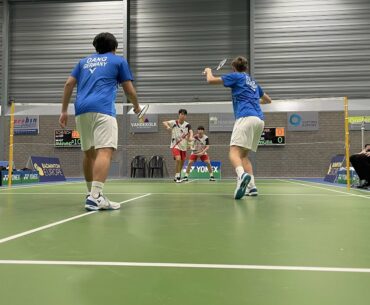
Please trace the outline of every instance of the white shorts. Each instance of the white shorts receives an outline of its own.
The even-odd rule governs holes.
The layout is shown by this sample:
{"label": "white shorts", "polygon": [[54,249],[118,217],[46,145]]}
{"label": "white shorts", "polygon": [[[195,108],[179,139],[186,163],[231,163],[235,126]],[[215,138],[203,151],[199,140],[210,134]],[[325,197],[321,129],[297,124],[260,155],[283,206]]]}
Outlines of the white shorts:
{"label": "white shorts", "polygon": [[230,143],[230,146],[238,146],[256,152],[257,150],[259,141],[264,128],[264,121],[259,118],[254,116],[240,118],[235,121]]}
{"label": "white shorts", "polygon": [[82,151],[86,151],[92,148],[98,149],[101,148],[112,148],[117,149],[118,134],[118,130],[116,118],[105,114],[97,113],[93,112],[89,112],[76,116],[76,125],[77,129],[80,134],[81,143],[81,147]]}

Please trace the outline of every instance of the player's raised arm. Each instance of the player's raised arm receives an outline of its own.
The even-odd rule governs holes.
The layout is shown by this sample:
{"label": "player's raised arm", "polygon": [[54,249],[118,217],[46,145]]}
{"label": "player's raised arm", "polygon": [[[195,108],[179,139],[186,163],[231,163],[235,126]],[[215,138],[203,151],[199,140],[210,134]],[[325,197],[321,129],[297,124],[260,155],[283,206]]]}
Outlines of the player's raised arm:
{"label": "player's raised arm", "polygon": [[171,123],[171,121],[163,121],[162,123],[167,130],[172,130]]}
{"label": "player's raised arm", "polygon": [[223,81],[221,77],[217,77],[213,76],[212,69],[210,68],[205,68],[204,72],[202,73],[206,75],[207,83],[210,84],[215,84],[215,85],[219,84],[223,84]]}

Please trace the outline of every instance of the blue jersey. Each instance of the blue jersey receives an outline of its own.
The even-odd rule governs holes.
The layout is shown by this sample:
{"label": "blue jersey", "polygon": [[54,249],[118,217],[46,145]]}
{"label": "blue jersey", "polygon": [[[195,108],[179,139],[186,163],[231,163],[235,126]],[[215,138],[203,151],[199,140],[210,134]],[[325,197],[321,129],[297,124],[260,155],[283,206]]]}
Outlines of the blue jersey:
{"label": "blue jersey", "polygon": [[131,80],[132,82],[133,78],[128,64],[125,59],[112,53],[107,53],[103,54],[93,54],[79,61],[70,75],[77,79],[77,95],[75,103],[75,114],[78,115],[89,112],[95,112],[105,114],[112,116],[116,116],[115,103],[118,87],[118,85],[125,81]]}
{"label": "blue jersey", "polygon": [[240,72],[234,72],[232,73],[226,74],[221,77],[223,81],[225,87],[228,87],[232,89],[232,95],[234,114],[236,119],[243,117],[254,116],[258,117],[262,120],[264,120],[264,116],[260,106],[260,99],[264,94],[262,88],[258,85],[256,81],[251,78],[249,74]]}

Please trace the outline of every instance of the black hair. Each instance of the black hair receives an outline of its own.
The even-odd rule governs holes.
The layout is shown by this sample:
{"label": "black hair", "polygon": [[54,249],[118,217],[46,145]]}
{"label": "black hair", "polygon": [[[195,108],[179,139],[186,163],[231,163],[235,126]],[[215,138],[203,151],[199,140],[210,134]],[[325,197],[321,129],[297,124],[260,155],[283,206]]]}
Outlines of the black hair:
{"label": "black hair", "polygon": [[202,126],[198,126],[197,130],[203,130],[204,131],[206,129]]}
{"label": "black hair", "polygon": [[182,114],[187,115],[187,110],[185,109],[180,109],[178,112],[178,114]]}
{"label": "black hair", "polygon": [[370,144],[365,144],[364,148],[367,148],[365,147],[370,146]]}
{"label": "black hair", "polygon": [[94,40],[93,41],[93,45],[96,49],[97,53],[102,54],[114,51],[118,48],[118,43],[114,35],[112,34],[107,32],[103,32],[95,36]]}

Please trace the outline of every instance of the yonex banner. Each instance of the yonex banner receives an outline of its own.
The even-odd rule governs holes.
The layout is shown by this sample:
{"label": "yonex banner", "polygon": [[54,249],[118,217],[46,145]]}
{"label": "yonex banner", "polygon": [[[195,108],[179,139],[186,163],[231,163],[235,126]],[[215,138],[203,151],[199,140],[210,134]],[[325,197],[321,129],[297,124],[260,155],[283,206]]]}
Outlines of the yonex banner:
{"label": "yonex banner", "polygon": [[14,134],[17,135],[23,135],[38,134],[39,132],[39,116],[37,115],[16,115],[14,119]]}
{"label": "yonex banner", "polygon": [[[206,165],[206,163],[199,161],[195,162],[194,162],[191,168],[189,178],[198,179],[206,178],[207,179],[209,178],[209,174],[208,169]],[[211,161],[211,164],[214,176],[217,179],[221,179],[221,162],[219,161]],[[189,161],[185,161],[183,169],[183,173],[185,174],[188,162]]]}
{"label": "yonex banner", "polygon": [[60,162],[58,158],[41,157],[31,156],[30,159],[33,168],[38,172],[39,176],[39,182],[61,181],[65,181],[66,179],[62,170]]}
{"label": "yonex banner", "polygon": [[319,113],[317,112],[288,112],[287,115],[287,130],[290,131],[312,131],[319,130]]}
{"label": "yonex banner", "polygon": [[133,133],[151,133],[158,132],[158,115],[156,114],[149,114],[144,116],[144,121],[142,122],[141,123],[136,115],[129,115],[130,119],[130,132]]}
{"label": "yonex banner", "polygon": [[[39,176],[37,171],[34,171],[26,170],[24,171],[13,171],[12,174],[12,184],[20,184],[31,183],[35,183],[39,182]],[[9,179],[8,175],[8,171],[3,170],[5,171],[1,171],[1,185],[8,185],[8,181]]]}

